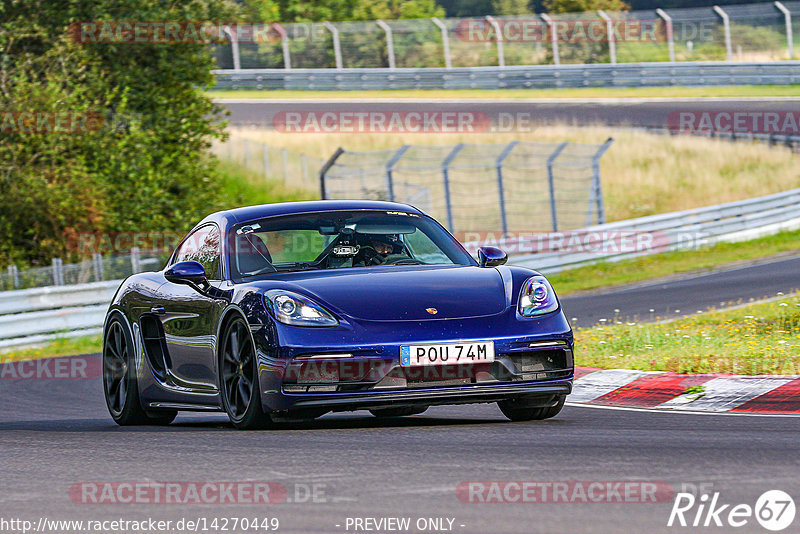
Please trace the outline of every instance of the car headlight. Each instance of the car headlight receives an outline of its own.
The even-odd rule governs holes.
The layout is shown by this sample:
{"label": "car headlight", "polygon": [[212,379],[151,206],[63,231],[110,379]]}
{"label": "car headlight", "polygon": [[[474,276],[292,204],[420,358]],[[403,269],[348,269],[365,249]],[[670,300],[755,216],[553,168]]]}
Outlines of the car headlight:
{"label": "car headlight", "polygon": [[518,307],[520,314],[524,316],[529,317],[547,313],[557,310],[559,306],[558,300],[550,284],[544,276],[535,276],[525,281],[520,295]]}
{"label": "car headlight", "polygon": [[339,322],[332,314],[306,297],[290,291],[280,290],[268,290],[264,296],[265,302],[267,307],[278,321],[287,325],[317,327],[337,326]]}

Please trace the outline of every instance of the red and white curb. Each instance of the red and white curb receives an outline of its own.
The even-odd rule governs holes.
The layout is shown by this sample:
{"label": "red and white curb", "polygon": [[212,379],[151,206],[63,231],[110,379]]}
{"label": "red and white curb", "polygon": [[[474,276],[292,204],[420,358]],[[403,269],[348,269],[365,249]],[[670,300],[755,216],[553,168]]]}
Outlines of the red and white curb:
{"label": "red and white curb", "polygon": [[578,367],[575,371],[574,392],[566,399],[571,403],[583,403],[599,405],[709,412],[782,413],[800,413],[800,376],[753,376],[705,374],[693,375],[656,371],[642,371],[618,369],[603,370],[596,368]]}

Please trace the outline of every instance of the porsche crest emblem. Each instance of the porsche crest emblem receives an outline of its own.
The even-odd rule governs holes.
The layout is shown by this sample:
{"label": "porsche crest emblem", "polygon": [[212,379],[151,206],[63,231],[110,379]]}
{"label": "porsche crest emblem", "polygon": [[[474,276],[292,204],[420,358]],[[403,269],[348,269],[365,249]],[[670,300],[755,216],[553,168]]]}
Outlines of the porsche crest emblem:
{"label": "porsche crest emblem", "polygon": [[432,308],[426,308],[426,310],[429,314],[434,315],[435,315],[439,312],[438,311],[436,308],[430,307]]}

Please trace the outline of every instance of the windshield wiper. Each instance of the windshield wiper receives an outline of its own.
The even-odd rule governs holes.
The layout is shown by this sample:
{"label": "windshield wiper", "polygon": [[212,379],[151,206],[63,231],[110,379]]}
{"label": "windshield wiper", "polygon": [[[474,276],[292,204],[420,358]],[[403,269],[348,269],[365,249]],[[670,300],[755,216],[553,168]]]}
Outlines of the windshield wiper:
{"label": "windshield wiper", "polygon": [[313,263],[301,262],[295,262],[293,263],[284,263],[276,265],[275,266],[278,271],[294,271],[315,270],[320,269],[319,265]]}

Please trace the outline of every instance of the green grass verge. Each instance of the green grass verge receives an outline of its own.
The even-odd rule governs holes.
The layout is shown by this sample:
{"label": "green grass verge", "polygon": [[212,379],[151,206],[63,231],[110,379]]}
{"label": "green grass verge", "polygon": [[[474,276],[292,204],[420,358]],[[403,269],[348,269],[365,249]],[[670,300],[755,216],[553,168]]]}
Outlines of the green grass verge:
{"label": "green grass verge", "polygon": [[654,254],[632,259],[615,262],[603,262],[588,266],[572,269],[548,276],[559,295],[562,296],[579,291],[605,288],[625,284],[645,281],[668,276],[709,270],[737,262],[759,259],[782,253],[800,251],[800,231],[790,231],[739,243],[720,243],[713,246],[691,251],[678,251]]}
{"label": "green grass verge", "polygon": [[299,200],[310,200],[316,198],[314,192],[296,189],[287,188],[282,182],[269,180],[265,180],[261,174],[230,161],[220,160],[219,167],[224,181],[222,185],[223,195],[227,204],[233,207]]}
{"label": "green grass verge", "polygon": [[609,368],[668,371],[684,373],[713,373],[754,375],[765,374],[800,374],[800,294],[795,294],[778,300],[754,304],[735,309],[699,315],[663,323],[639,323],[614,320],[608,325],[587,329],[576,329],[576,365]]}
{"label": "green grass verge", "polygon": [[678,87],[608,88],[522,89],[498,89],[494,90],[474,89],[447,90],[441,89],[417,90],[377,90],[355,91],[285,90],[214,90],[208,91],[209,96],[218,99],[250,98],[279,99],[310,99],[331,98],[352,99],[375,98],[463,99],[538,98],[592,98],[701,97],[761,97],[800,96],[800,85],[766,85],[762,86]]}
{"label": "green grass verge", "polygon": [[7,349],[0,353],[0,364],[12,361],[18,361],[84,354],[97,353],[101,351],[102,343],[100,334],[92,336],[62,338],[36,347],[15,349],[13,348]]}

